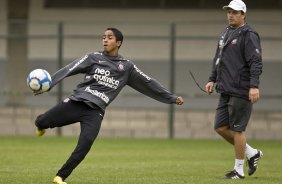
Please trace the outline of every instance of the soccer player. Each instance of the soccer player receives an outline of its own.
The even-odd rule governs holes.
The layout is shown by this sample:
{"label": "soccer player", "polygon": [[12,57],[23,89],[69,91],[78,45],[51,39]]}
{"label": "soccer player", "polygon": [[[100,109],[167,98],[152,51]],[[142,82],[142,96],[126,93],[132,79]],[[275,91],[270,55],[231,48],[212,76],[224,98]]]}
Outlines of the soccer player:
{"label": "soccer player", "polygon": [[214,60],[212,69],[209,81],[206,85],[206,90],[209,94],[213,92],[214,86],[216,82],[216,90],[220,95],[219,102],[216,110],[215,121],[215,131],[227,141],[234,146],[235,154],[235,162],[234,169],[225,175],[224,178],[231,179],[244,179],[244,173],[243,169],[245,153],[246,155],[249,168],[248,171],[248,175],[252,175],[256,171],[258,162],[262,156],[262,151],[252,148],[246,141],[245,131],[251,114],[253,103],[256,103],[259,99],[259,77],[262,72],[262,63],[260,39],[259,34],[247,24],[245,23],[246,11],[246,6],[244,2],[240,0],[232,0],[229,5],[223,7],[223,9],[227,11],[227,19],[229,24],[220,36],[218,45]]}
{"label": "soccer player", "polygon": [[123,42],[123,35],[117,28],[107,28],[103,36],[103,51],[90,53],[72,62],[52,75],[52,84],[50,89],[65,78],[80,73],[85,75],[84,80],[78,84],[76,88],[70,96],[43,114],[39,115],[35,122],[37,129],[37,134],[40,136],[45,133],[45,129],[64,126],[78,122],[80,121],[81,131],[77,145],[69,158],[57,173],[55,178],[53,179],[53,183],[58,184],[66,184],[65,180],[86,156],[99,132],[106,108],[117,96],[123,87],[127,85],[144,94],[158,101],[169,104],[175,103],[178,105],[182,105],[184,101],[182,97],[171,93],[166,89],[157,81],[141,71],[134,63],[118,54],[119,49]]}

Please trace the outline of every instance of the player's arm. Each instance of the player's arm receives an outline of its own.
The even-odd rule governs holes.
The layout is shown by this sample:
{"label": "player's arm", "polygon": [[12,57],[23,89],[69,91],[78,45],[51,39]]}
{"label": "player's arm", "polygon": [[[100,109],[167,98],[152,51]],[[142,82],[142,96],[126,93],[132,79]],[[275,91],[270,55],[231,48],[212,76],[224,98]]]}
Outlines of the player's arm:
{"label": "player's arm", "polygon": [[91,55],[86,55],[80,58],[75,60],[69,64],[59,70],[51,76],[52,80],[52,84],[50,88],[51,89],[58,83],[62,80],[67,77],[81,73],[85,73],[93,63],[93,60],[90,59]]}
{"label": "player's arm", "polygon": [[[85,55],[85,56],[75,60],[69,64],[62,68],[56,72],[51,76],[52,80],[51,86],[50,87],[48,91],[49,91],[58,83],[65,78],[79,73],[83,73],[87,71],[89,67],[90,66],[91,66],[93,61],[91,62],[92,61],[88,58],[90,57],[89,55]],[[33,91],[34,96],[35,95],[38,95],[44,93],[44,91]]]}
{"label": "player's arm", "polygon": [[171,104],[171,103],[175,103],[179,105],[182,105],[184,101],[182,97],[178,96],[175,95],[170,92],[157,81],[144,73],[140,70],[134,65],[134,66],[130,74],[128,85],[130,86],[141,93],[161,102]]}

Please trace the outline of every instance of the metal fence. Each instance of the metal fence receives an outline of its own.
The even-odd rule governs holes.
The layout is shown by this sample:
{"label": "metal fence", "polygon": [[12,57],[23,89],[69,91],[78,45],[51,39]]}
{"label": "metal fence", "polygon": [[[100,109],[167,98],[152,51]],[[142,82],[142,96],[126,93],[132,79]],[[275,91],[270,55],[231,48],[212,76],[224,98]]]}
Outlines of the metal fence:
{"label": "metal fence", "polygon": [[[186,103],[177,109],[183,112],[206,112],[214,110],[217,102],[218,94],[206,95],[199,90],[189,75],[189,71],[192,71],[202,87],[205,85],[210,72],[212,59],[216,48],[218,36],[225,26],[225,22],[213,22],[199,21],[195,22],[148,23],[140,22],[37,22],[19,23],[26,25],[27,35],[18,35],[17,32],[12,34],[8,32],[8,22],[0,22],[0,106],[7,107],[13,106],[17,109],[22,109],[22,105],[32,111],[37,108],[47,108],[52,106],[64,97],[69,95],[83,76],[79,75],[68,78],[50,92],[39,96],[33,96],[27,86],[15,88],[12,86],[21,86],[25,83],[28,72],[36,68],[43,68],[52,73],[73,60],[87,53],[102,49],[102,35],[108,26],[119,28],[124,34],[124,42],[120,50],[120,54],[131,60],[145,73],[156,79],[173,92],[184,97]],[[282,40],[281,34],[282,30],[282,22],[252,22],[251,24],[260,34],[262,42],[264,69],[261,79],[261,101],[255,105],[255,111],[264,112],[282,112],[282,88],[280,84],[280,71],[282,67],[282,54],[281,50]],[[151,99],[135,91],[127,86],[110,106],[114,111],[120,109],[130,112],[136,109],[142,109],[147,117],[151,110],[170,112],[167,118],[169,135],[173,137],[174,105],[169,106]],[[12,64],[9,60],[8,47],[9,39],[18,40],[26,40],[27,54],[26,60],[20,58]],[[17,49],[11,50],[12,54],[19,55]],[[34,118],[30,117],[26,120],[29,122]],[[20,99],[18,104],[10,101],[16,101]],[[16,114],[10,113],[10,117]],[[124,121],[130,121],[126,117]],[[13,112],[18,110],[10,110]]]}
{"label": "metal fence", "polygon": [[[184,107],[186,109],[202,110],[213,109],[216,97],[216,95],[207,96],[199,91],[189,76],[188,70],[193,71],[200,84],[204,86],[208,77],[217,42],[217,37],[224,26],[224,22],[206,22],[200,21],[196,22],[155,23],[121,22],[113,22],[109,23],[95,22],[65,22],[61,23],[47,22],[27,22],[28,35],[26,35],[28,52],[25,72],[15,67],[15,73],[21,73],[22,79],[10,80],[8,77],[16,76],[9,74],[13,70],[6,70],[10,66],[7,56],[7,39],[12,38],[24,39],[22,36],[12,35],[7,32],[7,22],[1,22],[0,37],[0,63],[1,69],[0,74],[1,96],[0,105],[9,104],[9,99],[20,95],[24,96],[24,104],[33,106],[50,105],[54,104],[57,100],[60,90],[56,89],[50,93],[43,96],[35,100],[30,91],[26,88],[19,91],[11,91],[9,86],[16,85],[20,82],[25,82],[25,78],[28,72],[35,68],[46,68],[51,74],[59,68],[88,52],[101,50],[101,36],[108,25],[120,28],[123,32],[125,36],[125,40],[120,52],[125,57],[135,62],[142,70],[158,80],[173,91],[185,97],[188,102]],[[281,53],[282,38],[280,34],[282,31],[282,24],[275,22],[254,22],[250,24],[260,33],[262,40],[264,67],[264,72],[261,79],[261,86],[262,102],[256,105],[256,109],[261,110],[281,110],[281,106],[282,88],[280,84],[280,69],[282,68]],[[167,106],[154,101],[137,93],[129,88],[125,88],[117,100],[111,106],[118,107],[140,107],[165,108]],[[82,76],[78,76],[64,80],[62,88],[62,97],[70,93]],[[15,84],[9,84],[9,81],[15,81]],[[135,104],[131,103],[134,98]]]}

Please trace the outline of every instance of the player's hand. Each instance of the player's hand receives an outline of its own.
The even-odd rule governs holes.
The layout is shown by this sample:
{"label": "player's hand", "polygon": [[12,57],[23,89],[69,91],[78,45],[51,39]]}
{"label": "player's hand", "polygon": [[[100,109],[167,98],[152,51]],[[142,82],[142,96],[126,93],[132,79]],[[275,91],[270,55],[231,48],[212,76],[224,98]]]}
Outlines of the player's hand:
{"label": "player's hand", "polygon": [[36,91],[32,91],[35,96],[38,95],[43,94],[41,93],[49,92],[51,90],[51,86],[47,91],[41,91],[43,90]]}
{"label": "player's hand", "polygon": [[45,92],[41,91],[32,91],[35,96],[39,95]]}
{"label": "player's hand", "polygon": [[209,95],[212,93],[213,93],[214,87],[214,82],[210,81],[212,82],[208,82],[205,87],[206,91]]}
{"label": "player's hand", "polygon": [[184,102],[183,98],[180,96],[178,98],[177,96],[176,103],[178,105],[182,105]]}
{"label": "player's hand", "polygon": [[250,88],[249,93],[249,99],[252,103],[256,103],[259,99],[260,95],[259,97],[259,89],[257,88]]}

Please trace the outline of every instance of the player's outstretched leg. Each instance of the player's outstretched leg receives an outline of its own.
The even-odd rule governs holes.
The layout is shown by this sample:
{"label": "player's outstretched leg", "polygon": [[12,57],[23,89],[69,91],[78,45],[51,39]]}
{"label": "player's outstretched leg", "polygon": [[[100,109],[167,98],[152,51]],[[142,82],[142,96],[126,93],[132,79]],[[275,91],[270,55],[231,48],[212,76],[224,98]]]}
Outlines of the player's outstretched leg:
{"label": "player's outstretched leg", "polygon": [[71,124],[77,122],[79,117],[79,113],[75,113],[77,109],[81,106],[83,106],[83,103],[76,102],[72,101],[67,98],[62,102],[56,105],[50,109],[46,112],[38,116],[35,122],[36,128],[37,126],[36,135],[40,136],[44,135],[44,134],[48,128],[60,127]]}
{"label": "player's outstretched leg", "polygon": [[46,131],[45,126],[44,129],[42,125],[43,119],[43,115],[39,115],[36,120],[35,123],[35,124],[37,128],[35,132],[37,136],[43,136],[44,135]]}
{"label": "player's outstretched leg", "polygon": [[49,128],[49,124],[44,116],[44,114],[42,114],[38,116],[35,122],[35,124],[37,128],[35,132],[37,136],[43,136],[45,133],[47,128]]}
{"label": "player's outstretched leg", "polygon": [[45,134],[46,130],[45,129],[41,129],[37,128],[36,131],[36,135],[39,136],[43,136]]}
{"label": "player's outstretched leg", "polygon": [[58,176],[57,176],[53,179],[53,183],[56,184],[66,184],[68,183],[64,182],[62,178]]}

